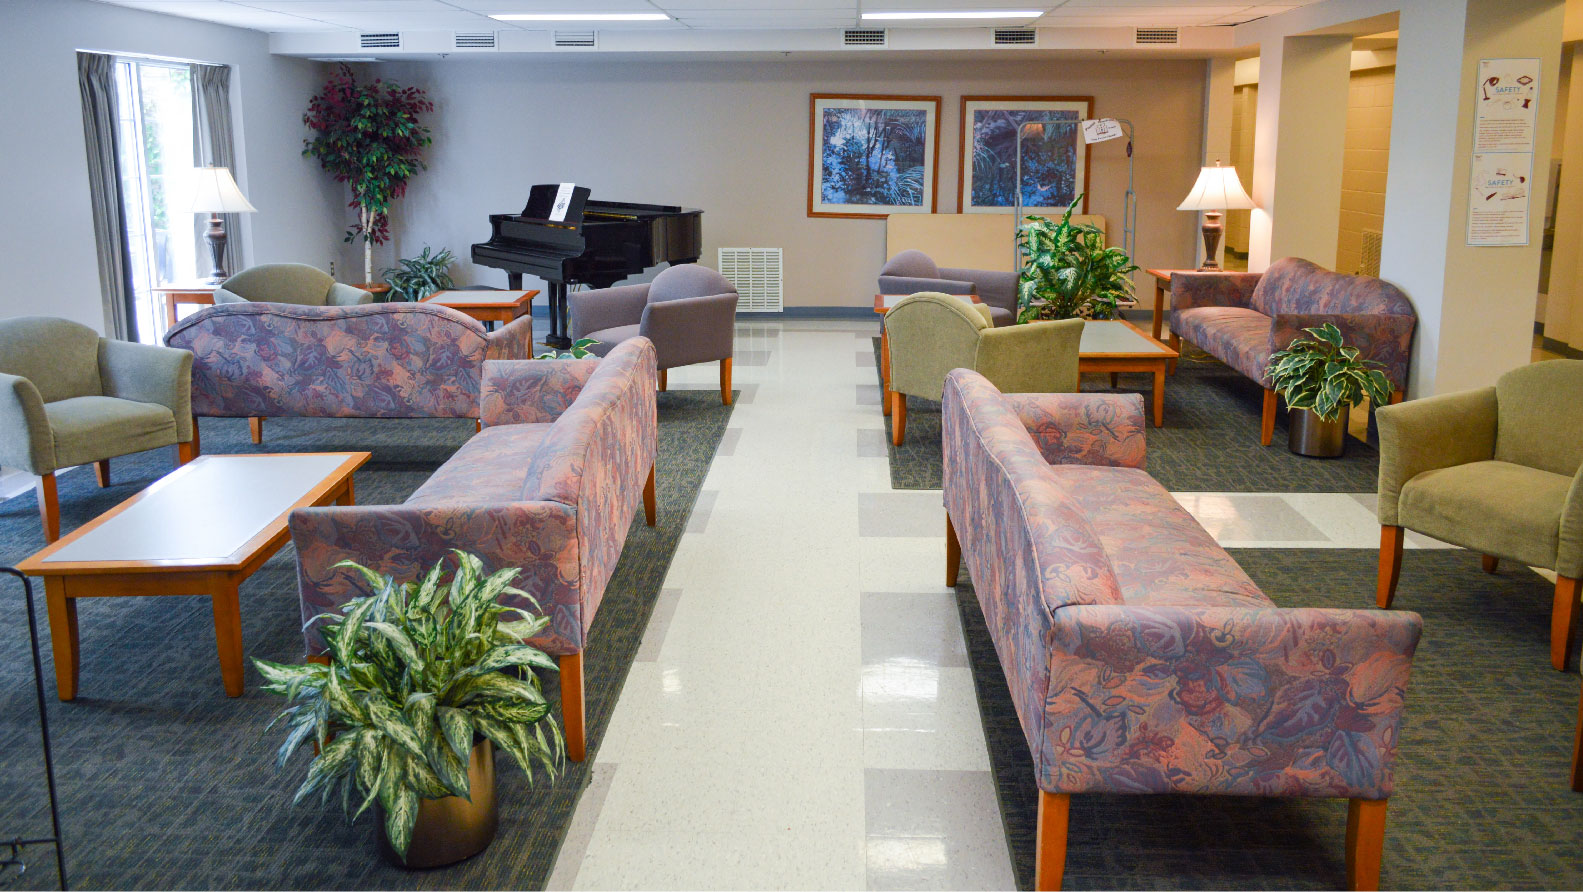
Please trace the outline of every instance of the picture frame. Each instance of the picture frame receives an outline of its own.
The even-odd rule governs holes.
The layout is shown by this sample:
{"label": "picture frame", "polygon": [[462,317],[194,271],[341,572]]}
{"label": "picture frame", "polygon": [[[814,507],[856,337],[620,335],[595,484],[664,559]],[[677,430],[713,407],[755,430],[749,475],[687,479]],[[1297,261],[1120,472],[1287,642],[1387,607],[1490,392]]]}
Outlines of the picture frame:
{"label": "picture frame", "polygon": [[937,211],[941,96],[928,96],[810,93],[808,196],[808,217],[882,219],[896,213],[933,213]]}
{"label": "picture frame", "polygon": [[962,96],[961,101],[961,140],[959,144],[960,210],[964,213],[1009,213],[1014,207],[1015,194],[1011,189],[1015,177],[1017,129],[1023,124],[1050,118],[1073,121],[1073,126],[1053,128],[1043,139],[1029,130],[1023,138],[1023,208],[1037,210],[1064,210],[1076,195],[1084,195],[1077,212],[1086,214],[1090,147],[1082,141],[1079,123],[1093,117],[1093,96]]}

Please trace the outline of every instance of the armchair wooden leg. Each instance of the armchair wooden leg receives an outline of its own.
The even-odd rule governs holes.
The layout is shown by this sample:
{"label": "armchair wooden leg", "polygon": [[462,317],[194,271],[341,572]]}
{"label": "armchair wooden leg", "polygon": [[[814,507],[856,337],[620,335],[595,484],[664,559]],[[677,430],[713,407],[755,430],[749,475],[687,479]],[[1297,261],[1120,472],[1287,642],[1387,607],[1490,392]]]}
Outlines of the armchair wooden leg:
{"label": "armchair wooden leg", "polygon": [[881,397],[882,412],[883,416],[890,416],[892,408],[889,385],[890,379],[890,369],[888,339],[888,334],[882,323],[881,351],[880,358]]}
{"label": "armchair wooden leg", "polygon": [[251,439],[254,444],[258,445],[262,443],[264,418],[260,417],[250,417],[249,420]]}
{"label": "armchair wooden leg", "polygon": [[60,525],[57,483],[55,474],[51,472],[40,477],[36,485],[36,493],[46,542],[53,543],[60,538]]}
{"label": "armchair wooden leg", "polygon": [[722,405],[732,405],[732,375],[733,359],[729,357],[720,361],[720,386]]}
{"label": "armchair wooden leg", "polygon": [[1278,403],[1278,395],[1273,389],[1264,389],[1263,406],[1261,422],[1261,444],[1268,447],[1273,439]]}
{"label": "armchair wooden leg", "polygon": [[566,756],[571,762],[584,762],[586,755],[585,703],[584,696],[583,655],[580,652],[559,656],[563,732],[566,744]]}
{"label": "armchair wooden leg", "polygon": [[66,597],[63,577],[45,577],[46,603],[57,686],[58,700],[69,701],[76,697],[80,673],[78,624],[76,600]]}
{"label": "armchair wooden leg", "polygon": [[1348,889],[1370,892],[1379,888],[1386,813],[1388,800],[1349,799],[1345,863]]}
{"label": "armchair wooden leg", "polygon": [[198,418],[195,415],[193,418],[191,448],[191,453],[194,458],[201,453],[200,427]]}
{"label": "armchair wooden leg", "polygon": [[892,440],[894,445],[899,446],[904,442],[906,421],[906,395],[898,391],[891,391],[891,412],[893,433]]}
{"label": "armchair wooden leg", "polygon": [[1578,721],[1575,735],[1572,765],[1571,786],[1574,791],[1583,793],[1583,697],[1580,697]]}
{"label": "armchair wooden leg", "polygon": [[177,443],[177,454],[176,465],[179,467],[195,459],[198,453],[198,442],[195,435],[195,439],[189,443]]}
{"label": "armchair wooden leg", "polygon": [[[1173,332],[1168,339],[1168,346],[1174,351],[1180,354],[1181,350],[1181,338]],[[1174,375],[1176,370],[1177,359],[1171,359],[1167,361],[1167,370],[1169,374]]]}
{"label": "armchair wooden leg", "polygon": [[1393,600],[1399,578],[1405,528],[1398,526],[1382,525],[1377,586],[1377,606],[1381,609],[1389,609]]}
{"label": "armchair wooden leg", "polygon": [[1499,564],[1499,557],[1485,554],[1481,556],[1481,564],[1483,571],[1489,574],[1493,574],[1497,572]]}
{"label": "armchair wooden leg", "polygon": [[651,527],[655,526],[657,517],[655,467],[651,466],[643,491],[643,500],[646,524]]}
{"label": "armchair wooden leg", "polygon": [[109,487],[111,482],[110,471],[110,463],[108,459],[96,461],[94,467],[97,485],[101,488]]}
{"label": "armchair wooden leg", "polygon": [[1556,670],[1565,671],[1576,639],[1576,627],[1580,595],[1583,591],[1583,580],[1558,575],[1556,583],[1552,618],[1551,641],[1552,664]]}
{"label": "armchair wooden leg", "polygon": [[957,585],[961,560],[961,552],[959,540],[948,513],[946,519],[946,585],[953,588]]}
{"label": "armchair wooden leg", "polygon": [[1389,397],[1389,404],[1393,405],[1401,403],[1405,397],[1404,391],[1400,390],[1394,390]]}
{"label": "armchair wooden leg", "polygon": [[668,369],[658,369],[658,375],[657,390],[660,392],[666,392],[668,388]]}
{"label": "armchair wooden leg", "polygon": [[1070,794],[1055,794],[1040,790],[1036,826],[1036,855],[1034,889],[1043,892],[1062,889],[1066,855]]}

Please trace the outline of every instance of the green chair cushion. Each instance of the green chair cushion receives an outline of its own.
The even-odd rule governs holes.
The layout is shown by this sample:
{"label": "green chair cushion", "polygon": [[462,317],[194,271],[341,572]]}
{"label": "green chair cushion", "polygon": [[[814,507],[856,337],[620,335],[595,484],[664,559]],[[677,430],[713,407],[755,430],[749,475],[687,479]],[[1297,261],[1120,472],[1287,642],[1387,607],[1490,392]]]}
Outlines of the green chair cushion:
{"label": "green chair cushion", "polygon": [[45,403],[70,398],[102,394],[99,364],[99,335],[91,328],[68,320],[48,317],[21,317],[0,321],[0,373],[20,376],[32,382]]}
{"label": "green chair cushion", "polygon": [[166,406],[101,396],[84,396],[46,403],[45,409],[54,439],[57,468],[92,462],[177,443],[177,429],[173,413]]}
{"label": "green chair cushion", "polygon": [[1517,560],[1529,565],[1554,569],[1557,563],[1561,512],[1572,482],[1570,477],[1503,461],[1480,461],[1420,473],[1402,487],[1398,512],[1400,525],[1448,542],[1492,555]]}

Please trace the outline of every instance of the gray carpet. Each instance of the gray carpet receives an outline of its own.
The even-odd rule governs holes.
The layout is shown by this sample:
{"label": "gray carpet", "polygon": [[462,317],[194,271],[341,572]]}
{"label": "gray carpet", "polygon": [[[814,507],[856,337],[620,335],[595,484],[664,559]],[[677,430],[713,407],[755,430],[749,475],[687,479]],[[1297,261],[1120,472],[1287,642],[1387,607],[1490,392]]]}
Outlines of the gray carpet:
{"label": "gray carpet", "polygon": [[[79,888],[473,888],[534,889],[544,887],[680,536],[731,413],[711,390],[659,393],[658,526],[649,529],[638,516],[592,627],[585,663],[589,749],[587,762],[572,766],[553,784],[530,787],[508,757],[501,756],[498,787],[501,808],[499,836],[489,849],[464,864],[422,873],[387,867],[376,853],[369,815],[350,827],[335,807],[290,804],[308,762],[301,754],[281,773],[272,766],[278,735],[261,733],[282,703],[259,692],[250,666],[246,696],[228,700],[221,689],[208,599],[171,597],[86,600],[80,606],[82,677],[79,699],[67,705],[54,700],[47,634],[42,628],[69,879]],[[243,420],[208,419],[202,429],[205,452],[371,450],[375,456],[355,477],[359,504],[399,503],[472,434],[472,420],[271,420],[261,449],[250,444]],[[21,593],[8,577],[0,586],[0,792],[0,838],[49,835]],[[244,644],[247,655],[292,662],[302,657],[293,551],[289,545],[241,587]],[[168,450],[113,461],[114,487],[98,491],[87,468],[60,478],[63,529],[70,530],[128,497],[171,469]],[[0,562],[13,563],[43,546],[33,497],[27,494],[0,504]],[[40,846],[28,851],[30,867],[17,888],[51,888],[55,881],[52,853]],[[43,624],[42,592],[35,591]]]}
{"label": "gray carpet", "polygon": [[[1172,492],[1373,492],[1377,489],[1378,453],[1374,446],[1349,436],[1345,456],[1337,459],[1311,459],[1292,454],[1286,447],[1287,434],[1284,407],[1278,416],[1275,440],[1268,448],[1258,442],[1263,390],[1251,380],[1216,361],[1181,361],[1176,375],[1166,377],[1164,428],[1147,427],[1147,470]],[[940,404],[925,399],[909,398],[904,445],[888,445],[892,484],[896,489],[936,489],[941,488]],[[1147,406],[1152,405],[1152,375],[1122,373],[1118,391],[1143,393]],[[1084,375],[1084,391],[1110,392],[1106,375]],[[886,417],[887,445],[892,420]]]}
{"label": "gray carpet", "polygon": [[[1477,555],[1464,551],[1408,550],[1395,605],[1422,614],[1425,630],[1414,663],[1397,766],[1397,788],[1388,808],[1382,889],[1583,889],[1583,795],[1569,790],[1569,769],[1580,687],[1577,670],[1561,673],[1550,668],[1547,647],[1552,586],[1525,567],[1504,566],[1495,577],[1482,573]],[[1082,795],[1071,798],[1067,889],[1324,889],[1344,886],[1345,801],[1220,797]],[[1029,752],[973,590],[965,575],[957,593],[1000,805],[1019,887],[1031,889],[1037,792]],[[1377,551],[1240,549],[1231,553],[1255,581],[1281,606],[1366,607],[1373,604]]]}

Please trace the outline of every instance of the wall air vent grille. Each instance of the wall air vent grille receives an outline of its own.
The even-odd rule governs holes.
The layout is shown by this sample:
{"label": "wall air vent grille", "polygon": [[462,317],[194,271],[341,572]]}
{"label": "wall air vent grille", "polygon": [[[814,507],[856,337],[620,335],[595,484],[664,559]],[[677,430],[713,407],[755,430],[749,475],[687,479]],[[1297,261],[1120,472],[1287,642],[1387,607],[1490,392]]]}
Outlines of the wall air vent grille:
{"label": "wall air vent grille", "polygon": [[1037,45],[1037,30],[1029,27],[1024,29],[994,29],[993,34],[993,44],[999,46],[1026,46]]}
{"label": "wall air vent grille", "polygon": [[887,32],[883,29],[846,29],[843,33],[843,45],[850,47],[883,47],[887,45]]}
{"label": "wall air vent grille", "polygon": [[737,248],[720,247],[718,251],[718,264],[720,273],[733,284],[739,293],[738,312],[782,312],[783,305],[782,248]]}
{"label": "wall air vent grille", "polygon": [[401,35],[396,32],[382,32],[378,33],[360,33],[360,47],[365,49],[376,48],[399,48],[401,44]]}
{"label": "wall air vent grille", "polygon": [[496,49],[497,41],[495,32],[454,32],[453,37],[453,47],[458,50],[491,50]]}
{"label": "wall air vent grille", "polygon": [[553,45],[557,48],[594,49],[598,47],[598,32],[591,30],[574,31],[566,30],[555,30],[553,34]]}
{"label": "wall air vent grille", "polygon": [[1363,275],[1379,278],[1382,250],[1382,232],[1371,230],[1362,230],[1361,235],[1362,239],[1361,260],[1358,272]]}
{"label": "wall air vent grille", "polygon": [[1169,45],[1173,46],[1179,44],[1179,28],[1135,28],[1135,45]]}

